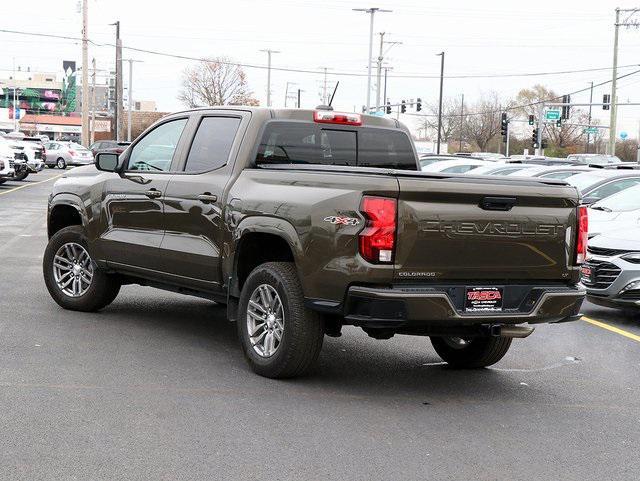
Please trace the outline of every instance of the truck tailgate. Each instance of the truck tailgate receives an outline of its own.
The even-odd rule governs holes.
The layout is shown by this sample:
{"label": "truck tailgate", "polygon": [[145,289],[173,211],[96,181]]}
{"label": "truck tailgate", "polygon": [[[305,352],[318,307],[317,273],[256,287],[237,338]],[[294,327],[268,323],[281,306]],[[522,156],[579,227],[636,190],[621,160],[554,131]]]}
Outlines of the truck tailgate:
{"label": "truck tailgate", "polygon": [[398,233],[394,275],[396,279],[488,281],[538,279],[563,281],[568,279],[572,261],[575,229],[578,196],[575,188],[562,184],[550,185],[540,182],[459,177],[439,178],[399,176]]}

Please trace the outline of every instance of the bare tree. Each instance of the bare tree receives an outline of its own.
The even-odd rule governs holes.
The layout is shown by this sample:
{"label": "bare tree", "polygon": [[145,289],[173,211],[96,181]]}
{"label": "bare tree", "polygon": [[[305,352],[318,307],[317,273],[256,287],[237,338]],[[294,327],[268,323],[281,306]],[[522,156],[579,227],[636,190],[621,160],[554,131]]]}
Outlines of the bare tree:
{"label": "bare tree", "polygon": [[[459,138],[461,120],[460,116],[461,108],[461,100],[454,98],[445,98],[443,100],[441,134],[441,140],[446,143]],[[427,116],[423,117],[420,124],[420,128],[433,133],[433,138],[437,137],[438,119],[438,103],[427,105]]]}
{"label": "bare tree", "polygon": [[183,74],[183,87],[177,98],[189,108],[204,106],[227,105],[256,105],[260,104],[252,95],[247,83],[246,74],[240,66],[233,64],[232,60],[226,57],[218,57],[202,61],[193,67],[188,67]]}
{"label": "bare tree", "polygon": [[465,112],[465,122],[464,129],[465,137],[469,143],[476,145],[480,151],[485,151],[488,145],[500,131],[501,123],[501,113],[503,108],[498,94],[494,92],[482,95],[476,103],[469,107],[469,112]]}

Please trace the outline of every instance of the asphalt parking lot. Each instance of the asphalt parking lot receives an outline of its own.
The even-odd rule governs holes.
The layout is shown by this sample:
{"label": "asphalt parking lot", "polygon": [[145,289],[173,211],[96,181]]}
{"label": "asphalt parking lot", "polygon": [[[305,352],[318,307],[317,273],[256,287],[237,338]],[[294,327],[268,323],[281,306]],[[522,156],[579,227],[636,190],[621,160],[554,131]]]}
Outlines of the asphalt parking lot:
{"label": "asphalt parking lot", "polygon": [[287,381],[263,379],[248,370],[236,341],[235,327],[225,320],[225,310],[208,301],[136,286],[126,286],[113,304],[96,315],[64,311],[51,300],[42,281],[41,262],[46,240],[46,199],[59,170],[46,170],[23,181],[0,185],[0,449],[0,479],[69,479],[398,480],[551,480],[637,480],[640,464],[637,454],[640,424],[640,316],[585,304],[584,314],[594,321],[539,327],[529,339],[516,341],[504,360],[492,368],[476,371],[456,371],[443,366],[426,338],[399,336],[387,341],[375,341],[356,328],[345,328],[342,338],[327,338],[317,366],[306,378]]}

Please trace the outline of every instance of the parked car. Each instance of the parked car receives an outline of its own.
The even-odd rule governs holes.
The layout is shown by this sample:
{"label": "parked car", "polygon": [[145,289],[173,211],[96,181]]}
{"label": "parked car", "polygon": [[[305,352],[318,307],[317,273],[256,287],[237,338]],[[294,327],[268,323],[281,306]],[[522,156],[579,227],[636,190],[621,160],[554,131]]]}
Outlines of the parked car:
{"label": "parked car", "polygon": [[50,168],[56,167],[60,169],[66,169],[67,166],[80,166],[94,163],[94,157],[91,151],[81,145],[74,142],[68,142],[56,141],[45,144],[46,152],[46,158],[45,165]]}
{"label": "parked car", "polygon": [[14,177],[14,153],[7,143],[3,142],[0,142],[0,184],[2,184]]}
{"label": "parked car", "polygon": [[[421,168],[431,164],[442,161],[451,160],[460,160],[459,156],[446,154],[419,154],[419,161]],[[477,160],[482,160],[480,159],[474,159]],[[465,157],[468,159],[469,157]]]}
{"label": "parked car", "polygon": [[589,172],[585,172],[568,177],[564,180],[570,184],[578,188],[583,197],[582,202],[585,204],[591,204],[632,186],[637,185],[640,181],[640,171],[626,171],[603,169],[594,169]]}
{"label": "parked car", "polygon": [[621,159],[614,155],[598,154],[571,154],[567,156],[566,160],[574,164],[587,165],[598,165],[615,164],[622,163]]}
{"label": "parked car", "polygon": [[481,160],[466,157],[468,158],[461,158],[453,160],[444,160],[432,163],[421,168],[423,172],[459,173],[464,173],[481,166],[485,166],[494,163]]}
{"label": "parked car", "polygon": [[505,155],[504,154],[487,152],[472,152],[470,157],[478,158],[487,161],[504,161],[507,159]]}
{"label": "parked car", "polygon": [[586,208],[580,206],[577,190],[561,181],[460,176],[421,172],[408,129],[392,119],[330,110],[272,109],[242,106],[190,110],[166,116],[140,136],[122,155],[99,153],[94,167],[73,169],[54,183],[48,206],[48,241],[43,260],[44,281],[53,299],[67,310],[98,311],[116,298],[122,282],[148,285],[208,298],[227,305],[228,317],[237,322],[238,338],[249,365],[258,374],[275,378],[296,376],[307,370],[318,356],[325,335],[339,336],[343,325],[357,325],[373,338],[386,340],[397,334],[430,336],[436,352],[453,367],[476,368],[495,363],[506,354],[514,337],[527,337],[534,328],[524,325],[578,320],[585,289],[579,284],[580,266],[586,253]]}
{"label": "parked car", "polygon": [[640,226],[640,184],[621,191],[591,205],[589,212],[590,219],[589,232],[590,237],[620,229],[630,228]]}
{"label": "parked car", "polygon": [[508,163],[524,163],[538,165],[556,166],[571,165],[572,163],[566,159],[562,158],[539,156],[512,156],[505,160]]}
{"label": "parked car", "polygon": [[101,140],[93,143],[89,148],[94,156],[101,152],[108,152],[120,154],[132,143],[125,141],[105,140]]}
{"label": "parked car", "polygon": [[518,173],[530,167],[536,167],[528,164],[507,164],[492,162],[491,164],[477,167],[467,171],[466,173],[470,175],[498,175],[502,176],[511,175],[518,175]]}
{"label": "parked car", "polygon": [[44,157],[44,147],[39,137],[30,137],[21,132],[11,132],[4,137],[6,141],[19,148],[20,155],[15,155],[15,171],[14,180],[23,180],[31,173],[36,173],[41,171],[44,167],[43,159]]}
{"label": "parked car", "polygon": [[590,302],[607,307],[625,307],[640,308],[640,227],[635,226],[604,233],[589,241],[587,260],[582,269],[582,282],[587,290],[587,298]]}
{"label": "parked car", "polygon": [[574,175],[585,172],[589,172],[594,170],[586,166],[571,165],[559,166],[554,167],[545,165],[539,165],[537,166],[529,167],[523,170],[508,174],[508,176],[536,177],[563,180]]}

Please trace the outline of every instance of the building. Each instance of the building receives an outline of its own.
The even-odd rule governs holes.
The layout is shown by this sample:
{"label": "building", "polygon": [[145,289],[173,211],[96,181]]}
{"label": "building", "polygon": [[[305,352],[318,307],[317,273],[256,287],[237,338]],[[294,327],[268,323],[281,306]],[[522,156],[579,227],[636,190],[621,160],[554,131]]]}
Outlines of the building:
{"label": "building", "polygon": [[138,111],[150,112],[154,112],[157,111],[157,106],[155,101],[149,100],[141,100],[139,101],[134,101],[133,104],[133,110]]}

